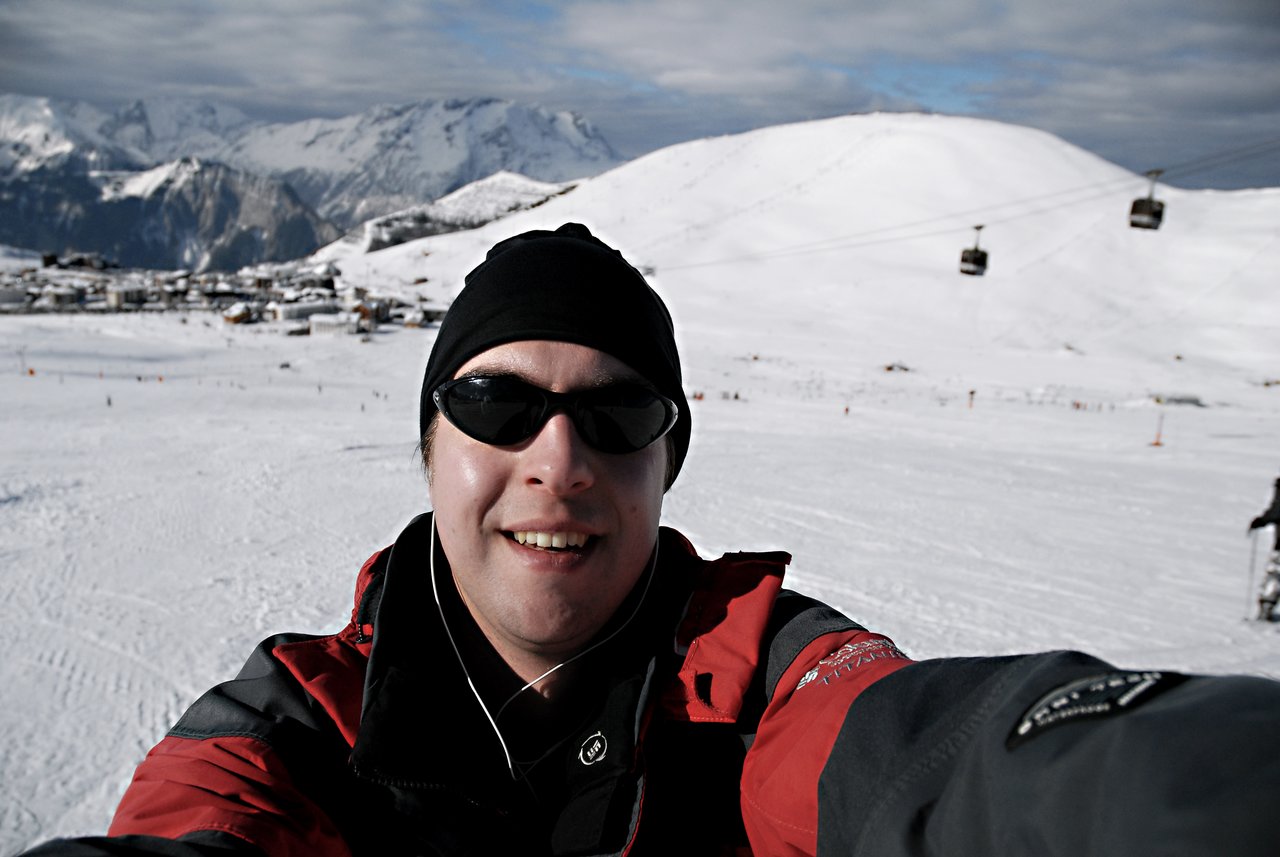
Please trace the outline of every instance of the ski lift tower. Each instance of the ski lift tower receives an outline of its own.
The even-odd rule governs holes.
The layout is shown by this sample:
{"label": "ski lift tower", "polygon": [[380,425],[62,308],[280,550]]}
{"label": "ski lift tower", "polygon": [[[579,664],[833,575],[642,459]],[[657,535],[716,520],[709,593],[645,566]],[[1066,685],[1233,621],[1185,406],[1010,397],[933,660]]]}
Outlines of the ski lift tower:
{"label": "ski lift tower", "polygon": [[975,243],[973,247],[962,250],[960,265],[960,272],[967,275],[982,276],[985,272],[987,265],[988,253],[979,247],[979,241],[980,231],[985,227],[982,225],[975,225]]}
{"label": "ski lift tower", "polygon": [[1150,189],[1147,197],[1135,199],[1132,204],[1129,221],[1131,227],[1154,230],[1159,228],[1162,221],[1164,209],[1164,202],[1154,199],[1156,181],[1163,172],[1162,168],[1146,171],[1146,175],[1150,180]]}

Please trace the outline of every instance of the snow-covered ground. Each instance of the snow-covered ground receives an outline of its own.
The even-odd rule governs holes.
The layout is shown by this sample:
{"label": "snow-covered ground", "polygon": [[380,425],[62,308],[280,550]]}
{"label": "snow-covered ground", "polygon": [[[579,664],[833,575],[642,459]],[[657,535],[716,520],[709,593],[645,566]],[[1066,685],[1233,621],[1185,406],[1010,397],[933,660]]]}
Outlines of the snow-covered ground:
{"label": "snow-covered ground", "polygon": [[[1280,676],[1280,628],[1242,620],[1250,609],[1248,520],[1265,506],[1280,468],[1280,383],[1280,309],[1272,297],[1280,258],[1280,190],[1227,193],[1159,191],[1170,207],[1159,232],[1128,229],[1127,204],[1147,183],[1038,131],[944,117],[872,116],[817,122],[672,147],[585,182],[570,194],[477,231],[441,236],[338,262],[348,283],[447,298],[491,243],[517,231],[581,219],[643,267],[675,315],[694,414],[694,446],[663,514],[704,552],[782,548],[794,554],[790,585],[826,599],[919,657],[1081,647],[1125,665]],[[232,675],[258,639],[278,630],[334,632],[346,621],[355,569],[425,505],[426,491],[414,451],[418,387],[434,330],[387,329],[369,338],[286,337],[270,326],[226,327],[214,315],[0,316],[0,570],[6,583],[0,623],[14,638],[0,667],[0,855],[53,835],[101,832],[138,759],[201,690]],[[983,278],[961,277],[957,257],[980,221],[992,264]]]}

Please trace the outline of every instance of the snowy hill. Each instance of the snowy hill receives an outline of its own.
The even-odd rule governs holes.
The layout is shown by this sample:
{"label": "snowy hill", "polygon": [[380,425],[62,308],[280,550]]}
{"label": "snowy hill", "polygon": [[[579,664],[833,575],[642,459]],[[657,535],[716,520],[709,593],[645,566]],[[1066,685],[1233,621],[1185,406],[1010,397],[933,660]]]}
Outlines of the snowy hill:
{"label": "snowy hill", "polygon": [[[1272,298],[1280,257],[1280,189],[1227,193],[1156,190],[1169,206],[1159,231],[1129,229],[1127,207],[1147,182],[1045,133],[994,123],[934,116],[870,115],[800,124],[674,146],[580,183],[572,192],[473,231],[435,236],[336,260],[347,284],[446,301],[492,243],[517,231],[582,220],[651,275],[675,317],[695,426],[689,458],[662,514],[710,557],[727,550],[785,549],[794,555],[787,585],[826,600],[919,658],[1079,647],[1127,667],[1280,675],[1280,626],[1244,622],[1260,562],[1244,529],[1266,503],[1280,464],[1280,308]],[[330,634],[347,621],[357,566],[427,502],[415,454],[418,390],[434,330],[387,328],[368,338],[286,337],[278,326],[229,327],[204,314],[109,316],[0,316],[4,445],[0,452],[0,552],[8,585],[0,625],[20,630],[21,644],[0,666],[0,684],[17,704],[0,707],[0,855],[57,834],[102,832],[137,762],[201,691],[235,674],[257,641],[281,629]],[[991,260],[985,277],[964,277],[956,268],[978,222]]]}
{"label": "snowy hill", "polygon": [[573,189],[575,182],[550,183],[537,181],[508,171],[500,171],[463,187],[431,203],[413,207],[367,221],[333,244],[322,248],[311,255],[314,261],[328,261],[359,253],[372,252],[419,238],[475,228],[518,211],[538,206]]}

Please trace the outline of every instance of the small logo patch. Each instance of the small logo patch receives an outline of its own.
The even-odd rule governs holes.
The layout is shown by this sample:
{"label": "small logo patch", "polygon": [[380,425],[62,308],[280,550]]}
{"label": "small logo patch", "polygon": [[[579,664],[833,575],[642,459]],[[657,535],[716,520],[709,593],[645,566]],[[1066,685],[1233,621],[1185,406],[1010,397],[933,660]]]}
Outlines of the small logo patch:
{"label": "small logo patch", "polygon": [[585,740],[581,745],[578,757],[582,764],[590,766],[605,758],[607,751],[607,741],[601,732],[596,732]]}
{"label": "small logo patch", "polygon": [[906,655],[891,642],[886,639],[875,638],[854,643],[846,643],[819,661],[818,665],[806,673],[797,684],[796,691],[819,679],[825,684],[829,684],[843,674],[856,668],[878,660],[889,659],[908,659]]}
{"label": "small logo patch", "polygon": [[1047,694],[1024,713],[1007,740],[1007,746],[1011,749],[1024,743],[1046,729],[1077,720],[1110,716],[1134,708],[1158,694],[1184,681],[1186,677],[1180,674],[1151,671],[1132,672],[1124,671],[1094,676],[1065,684]]}

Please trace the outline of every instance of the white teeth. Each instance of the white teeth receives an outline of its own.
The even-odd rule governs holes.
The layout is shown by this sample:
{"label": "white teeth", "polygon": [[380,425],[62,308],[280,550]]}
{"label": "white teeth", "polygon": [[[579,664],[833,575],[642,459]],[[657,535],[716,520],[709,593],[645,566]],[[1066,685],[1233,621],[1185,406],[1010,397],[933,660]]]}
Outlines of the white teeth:
{"label": "white teeth", "polygon": [[584,547],[588,538],[585,534],[576,532],[555,532],[515,531],[512,536],[520,544],[546,548],[563,549],[567,547]]}

